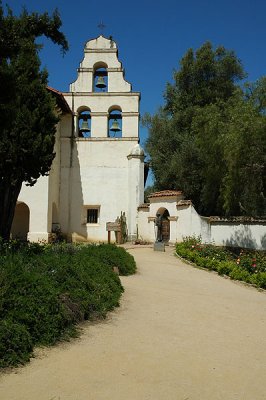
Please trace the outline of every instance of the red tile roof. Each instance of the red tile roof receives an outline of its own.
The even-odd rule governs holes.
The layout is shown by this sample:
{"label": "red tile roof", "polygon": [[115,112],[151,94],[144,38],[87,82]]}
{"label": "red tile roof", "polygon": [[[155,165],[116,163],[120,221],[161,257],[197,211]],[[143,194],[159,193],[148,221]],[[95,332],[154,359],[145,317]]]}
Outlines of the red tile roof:
{"label": "red tile roof", "polygon": [[179,202],[178,200],[177,207],[181,206],[179,207],[183,206],[192,205],[192,201],[190,200],[180,200]]}
{"label": "red tile roof", "polygon": [[62,93],[62,92],[59,91],[49,86],[47,86],[47,90],[53,93],[56,97],[58,104],[58,105],[62,110],[63,111],[68,113],[72,113],[72,112]]}
{"label": "red tile roof", "polygon": [[266,223],[266,217],[263,216],[261,217],[240,216],[233,216],[226,218],[227,217],[211,216],[209,217],[208,218],[210,223],[220,222],[224,222],[233,223],[231,222],[238,223]]}
{"label": "red tile roof", "polygon": [[179,196],[183,194],[182,191],[176,190],[162,190],[164,191],[160,191],[152,193],[147,197],[149,198],[162,197]]}
{"label": "red tile roof", "polygon": [[142,203],[144,204],[140,204],[138,207],[138,211],[140,209],[149,209],[150,203]]}

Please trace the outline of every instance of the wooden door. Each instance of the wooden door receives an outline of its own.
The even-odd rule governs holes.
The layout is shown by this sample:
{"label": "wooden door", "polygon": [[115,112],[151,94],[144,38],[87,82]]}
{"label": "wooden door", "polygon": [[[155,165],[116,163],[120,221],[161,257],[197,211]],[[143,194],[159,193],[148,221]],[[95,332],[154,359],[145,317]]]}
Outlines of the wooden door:
{"label": "wooden door", "polygon": [[163,218],[162,223],[162,241],[165,242],[169,242],[170,238],[170,222],[167,217],[165,218]]}

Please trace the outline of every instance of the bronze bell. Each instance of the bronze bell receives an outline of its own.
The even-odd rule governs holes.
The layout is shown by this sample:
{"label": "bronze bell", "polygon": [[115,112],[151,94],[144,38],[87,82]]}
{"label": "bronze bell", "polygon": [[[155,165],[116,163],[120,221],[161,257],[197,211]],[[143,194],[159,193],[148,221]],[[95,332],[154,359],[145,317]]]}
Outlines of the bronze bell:
{"label": "bronze bell", "polygon": [[121,131],[121,129],[117,120],[115,119],[114,119],[110,128],[110,131],[116,132]]}
{"label": "bronze bell", "polygon": [[83,119],[80,129],[81,132],[89,132],[90,130],[88,123],[88,120],[87,119]]}
{"label": "bronze bell", "polygon": [[103,76],[99,76],[98,78],[95,86],[98,88],[105,88],[106,86],[104,79],[104,78]]}

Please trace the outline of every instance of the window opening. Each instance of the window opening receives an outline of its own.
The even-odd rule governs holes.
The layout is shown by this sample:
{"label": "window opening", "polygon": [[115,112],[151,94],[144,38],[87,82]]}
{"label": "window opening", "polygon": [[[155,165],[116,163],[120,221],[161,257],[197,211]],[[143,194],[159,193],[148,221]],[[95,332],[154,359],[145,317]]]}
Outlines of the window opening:
{"label": "window opening", "polygon": [[97,209],[87,209],[87,223],[98,223],[98,214],[99,210]]}
{"label": "window opening", "polygon": [[95,70],[94,75],[94,84],[93,91],[96,92],[105,92],[107,91],[108,83],[108,76],[106,68],[99,68]]}
{"label": "window opening", "polygon": [[84,111],[79,114],[79,137],[91,137],[91,116],[89,111]]}
{"label": "window opening", "polygon": [[108,137],[121,138],[122,136],[122,115],[120,110],[113,110],[109,113],[108,130]]}

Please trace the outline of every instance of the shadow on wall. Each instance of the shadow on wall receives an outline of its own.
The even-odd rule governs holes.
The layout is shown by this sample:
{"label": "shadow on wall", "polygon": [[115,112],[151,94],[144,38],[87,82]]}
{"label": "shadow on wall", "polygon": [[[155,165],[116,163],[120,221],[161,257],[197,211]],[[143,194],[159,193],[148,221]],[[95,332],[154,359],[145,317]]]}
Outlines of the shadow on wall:
{"label": "shadow on wall", "polygon": [[69,223],[70,233],[80,236],[80,239],[87,239],[86,215],[84,208],[84,201],[82,187],[80,168],[79,158],[78,153],[78,142],[74,139],[72,150],[72,166],[70,170],[70,200],[69,209],[70,207]]}
{"label": "shadow on wall", "polygon": [[258,249],[261,247],[261,249],[265,250],[266,248],[266,234],[261,237],[261,246],[260,245],[252,235],[252,234],[251,230],[249,226],[243,226],[235,231],[234,234],[232,234],[230,238],[225,241],[225,245],[231,247],[240,247],[254,249]]}
{"label": "shadow on wall", "polygon": [[12,225],[11,230],[12,239],[18,239],[24,241],[26,241],[29,230],[30,212],[29,207],[23,202],[18,202],[15,209],[15,212]]}
{"label": "shadow on wall", "polygon": [[261,238],[261,246],[263,250],[266,250],[266,232]]}

